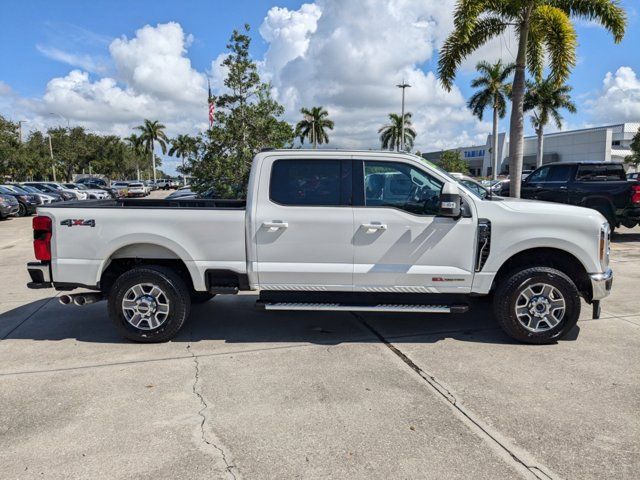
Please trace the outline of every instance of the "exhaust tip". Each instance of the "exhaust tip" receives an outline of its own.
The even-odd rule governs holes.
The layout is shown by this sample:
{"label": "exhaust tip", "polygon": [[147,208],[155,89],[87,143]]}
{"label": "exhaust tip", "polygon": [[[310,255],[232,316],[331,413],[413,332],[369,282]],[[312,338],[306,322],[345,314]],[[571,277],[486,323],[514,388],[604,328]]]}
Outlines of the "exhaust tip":
{"label": "exhaust tip", "polygon": [[73,299],[74,304],[78,306],[82,306],[85,305],[86,301],[85,297],[83,296],[78,296]]}
{"label": "exhaust tip", "polygon": [[73,300],[71,296],[66,294],[61,296],[60,295],[59,300],[60,304],[66,305],[70,304]]}

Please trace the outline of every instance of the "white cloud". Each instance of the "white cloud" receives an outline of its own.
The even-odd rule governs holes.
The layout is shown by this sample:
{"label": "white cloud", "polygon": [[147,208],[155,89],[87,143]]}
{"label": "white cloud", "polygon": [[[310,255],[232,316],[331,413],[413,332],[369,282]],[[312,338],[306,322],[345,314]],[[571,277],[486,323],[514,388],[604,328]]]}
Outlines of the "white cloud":
{"label": "white cloud", "polygon": [[324,105],[337,125],[330,135],[331,146],[379,148],[377,129],[387,121],[387,113],[400,111],[400,90],[394,86],[404,79],[413,86],[407,90],[406,110],[413,113],[414,125],[418,133],[416,148],[420,150],[449,147],[470,139],[484,143],[486,127],[472,118],[458,89],[447,92],[440,86],[432,72],[425,73],[420,66],[431,60],[452,26],[451,14],[454,0],[398,0],[382,3],[372,0],[345,2],[337,0],[320,0],[314,4],[305,4],[298,10],[275,7],[269,10],[259,32],[270,45],[262,67],[272,81],[277,98],[285,105],[289,120],[297,122],[301,106]]}
{"label": "white cloud", "polygon": [[79,67],[90,72],[99,73],[105,73],[107,68],[104,61],[91,55],[73,53],[54,47],[43,45],[36,45],[36,48],[44,55],[49,58],[75,67]]}
{"label": "white cloud", "polygon": [[599,91],[596,98],[587,101],[590,115],[594,123],[599,123],[636,122],[640,121],[640,80],[633,69],[627,66],[622,66],[615,73],[609,72],[605,75],[601,91]]}

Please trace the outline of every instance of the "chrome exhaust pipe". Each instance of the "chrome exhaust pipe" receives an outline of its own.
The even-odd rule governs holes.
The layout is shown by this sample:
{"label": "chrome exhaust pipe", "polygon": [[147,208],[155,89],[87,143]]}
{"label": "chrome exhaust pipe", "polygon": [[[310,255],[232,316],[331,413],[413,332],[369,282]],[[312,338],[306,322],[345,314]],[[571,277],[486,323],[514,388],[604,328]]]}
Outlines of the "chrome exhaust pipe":
{"label": "chrome exhaust pipe", "polygon": [[91,293],[79,294],[73,295],[73,300],[74,304],[78,306],[82,306],[90,304],[95,303],[104,299],[104,294],[97,292]]}
{"label": "chrome exhaust pipe", "polygon": [[66,294],[60,296],[59,299],[60,304],[65,305],[67,305],[73,302],[73,299],[71,295]]}

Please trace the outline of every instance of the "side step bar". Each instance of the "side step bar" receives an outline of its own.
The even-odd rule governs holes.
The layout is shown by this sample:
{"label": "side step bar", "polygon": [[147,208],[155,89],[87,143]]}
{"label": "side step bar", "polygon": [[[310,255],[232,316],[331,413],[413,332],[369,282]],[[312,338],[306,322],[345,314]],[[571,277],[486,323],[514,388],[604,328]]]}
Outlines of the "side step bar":
{"label": "side step bar", "polygon": [[468,305],[419,305],[397,304],[359,305],[352,305],[337,303],[307,303],[285,302],[272,302],[256,301],[256,307],[268,310],[312,311],[351,311],[374,312],[426,313],[437,313],[441,314],[450,313],[465,313],[469,309]]}

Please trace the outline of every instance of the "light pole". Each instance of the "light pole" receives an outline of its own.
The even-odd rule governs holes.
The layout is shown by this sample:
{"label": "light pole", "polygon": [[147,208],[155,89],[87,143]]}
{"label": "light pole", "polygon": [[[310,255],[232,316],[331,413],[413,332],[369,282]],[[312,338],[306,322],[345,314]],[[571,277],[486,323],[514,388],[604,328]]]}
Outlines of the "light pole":
{"label": "light pole", "polygon": [[48,139],[50,154],[52,165],[53,181],[56,182],[56,173],[54,157],[53,158],[52,141],[50,133],[48,136]]}
{"label": "light pole", "polygon": [[400,141],[401,151],[405,151],[405,146],[404,142],[405,138],[405,124],[404,120],[405,100],[405,89],[412,87],[404,81],[400,84],[396,85],[397,87],[402,89],[401,115],[401,137]]}
{"label": "light pole", "polygon": [[22,124],[24,123],[28,123],[28,120],[22,120],[18,121],[18,135],[19,143],[22,144],[22,137],[23,139],[22,130]]}

